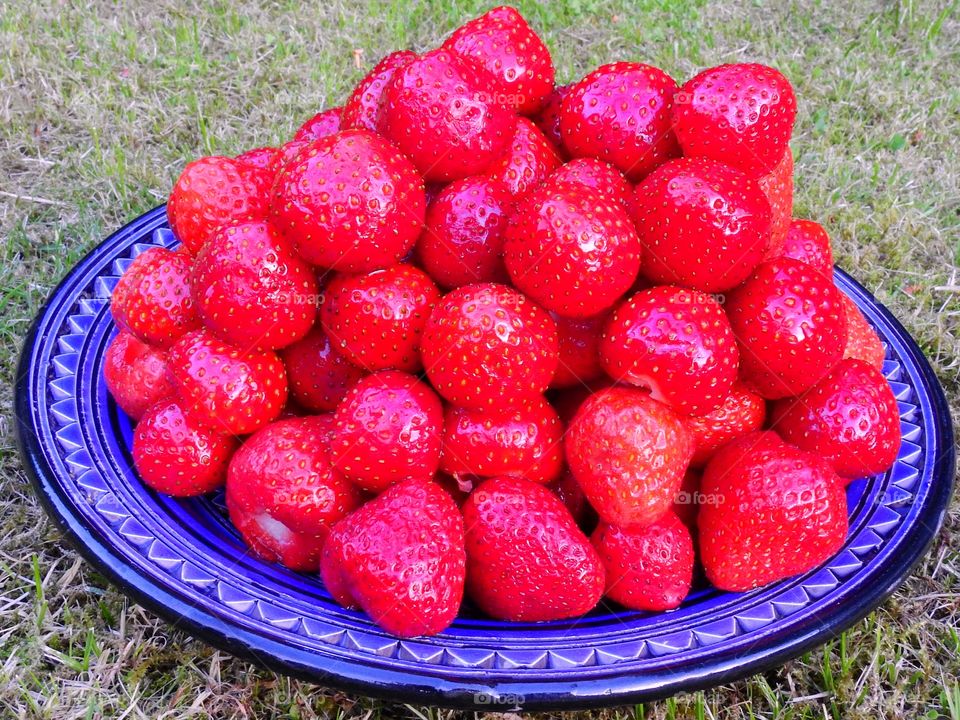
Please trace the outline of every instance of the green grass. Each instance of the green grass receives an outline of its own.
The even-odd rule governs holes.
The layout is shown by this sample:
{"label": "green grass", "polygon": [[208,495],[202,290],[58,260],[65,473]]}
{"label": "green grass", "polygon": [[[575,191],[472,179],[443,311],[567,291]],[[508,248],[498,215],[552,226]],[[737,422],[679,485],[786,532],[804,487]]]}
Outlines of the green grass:
{"label": "green grass", "polygon": [[[303,119],[338,101],[381,55],[400,46],[427,49],[463,20],[486,9],[488,4],[417,0],[304,3],[282,0],[256,7],[231,2],[125,3],[122,8],[96,0],[90,3],[0,2],[0,364],[5,377],[3,400],[10,404],[16,352],[33,314],[71,264],[112,230],[163,200],[183,163],[196,156],[282,142]],[[957,3],[779,3],[731,3],[575,0],[565,3],[519,4],[552,49],[561,81],[573,80],[604,61],[634,59],[659,65],[682,81],[703,66],[745,58],[775,64],[792,79],[801,103],[793,146],[797,161],[796,214],[821,220],[834,237],[837,259],[896,313],[924,348],[948,392],[955,417],[960,406],[960,138],[960,24]],[[11,416],[0,417],[0,717],[88,718],[125,717],[451,717],[457,713],[391,705],[343,695],[253,668],[186,636],[123,597],[67,547],[41,511],[27,486],[13,446]],[[910,580],[876,612],[824,647],[759,677],[661,703],[600,713],[602,718],[960,718],[960,543],[954,534],[960,524],[956,502],[944,532]],[[354,66],[354,49],[363,49],[361,68]]]}

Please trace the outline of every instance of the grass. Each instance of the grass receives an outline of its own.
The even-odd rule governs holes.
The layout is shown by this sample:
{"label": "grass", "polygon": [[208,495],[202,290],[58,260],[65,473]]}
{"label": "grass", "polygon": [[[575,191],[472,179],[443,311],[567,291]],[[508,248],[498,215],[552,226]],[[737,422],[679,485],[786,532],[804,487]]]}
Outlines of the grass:
{"label": "grass", "polygon": [[[107,233],[163,200],[180,168],[192,157],[284,141],[303,118],[339,100],[381,55],[399,46],[427,49],[463,20],[488,8],[487,3],[415,0],[309,3],[279,0],[261,5],[199,0],[193,3],[0,3],[0,359],[3,400],[9,407],[16,354],[32,315],[66,270]],[[921,344],[946,388],[956,418],[960,403],[960,145],[957,130],[960,113],[960,24],[957,3],[887,2],[737,4],[730,3],[572,0],[519,5],[553,50],[560,80],[570,80],[611,59],[635,59],[660,65],[681,81],[703,66],[739,59],[756,59],[782,68],[796,86],[801,108],[793,145],[797,161],[796,214],[821,220],[834,237],[837,259],[897,314]],[[254,668],[175,631],[117,592],[65,545],[31,496],[13,446],[11,417],[0,417],[0,716],[53,718],[144,717],[392,717],[451,718],[457,713],[391,705],[343,695]],[[760,677],[664,702],[595,714],[601,718],[960,718],[960,515],[955,502],[945,530],[912,578],[882,607],[832,643]]]}

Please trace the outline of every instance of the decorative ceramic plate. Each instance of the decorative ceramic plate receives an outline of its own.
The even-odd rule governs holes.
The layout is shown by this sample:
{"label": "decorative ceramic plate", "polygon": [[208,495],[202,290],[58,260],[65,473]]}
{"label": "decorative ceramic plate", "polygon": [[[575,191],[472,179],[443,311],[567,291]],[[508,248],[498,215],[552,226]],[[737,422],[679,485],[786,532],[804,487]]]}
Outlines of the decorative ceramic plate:
{"label": "decorative ceramic plate", "polygon": [[578,620],[537,624],[495,622],[465,609],[450,629],[436,637],[399,640],[381,631],[361,613],[342,609],[331,600],[317,576],[298,574],[251,557],[226,517],[221,496],[176,500],[149,491],[131,469],[131,424],[108,396],[100,369],[106,346],[116,331],[109,310],[110,291],[132,258],[151,245],[175,245],[162,206],[134,221],[107,239],[79,263],[55,291],[34,322],[22,354],[16,396],[19,438],[24,461],[47,512],[90,562],[131,597],[175,625],[235,655],[328,686],[390,699],[450,706],[498,708],[576,708],[642,701],[727,682],[780,664],[837,635],[873,609],[906,578],[940,528],[951,495],[954,469],[953,432],[944,394],[919,348],[896,319],[852,279],[838,270],[837,283],[858,303],[887,346],[884,371],[901,406],[903,443],[898,460],[889,473],[853,482],[848,489],[850,532],[843,549],[822,566],[804,575],[748,593],[730,594],[702,586],[672,613],[649,614],[602,606]]}

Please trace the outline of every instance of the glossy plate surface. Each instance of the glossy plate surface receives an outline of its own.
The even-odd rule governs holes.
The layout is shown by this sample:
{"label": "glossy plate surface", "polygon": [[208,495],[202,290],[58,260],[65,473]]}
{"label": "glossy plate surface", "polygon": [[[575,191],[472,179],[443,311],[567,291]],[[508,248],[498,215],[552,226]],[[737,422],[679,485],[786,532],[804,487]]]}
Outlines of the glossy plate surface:
{"label": "glossy plate surface", "polygon": [[465,612],[447,632],[432,638],[398,640],[380,631],[361,613],[343,610],[330,599],[317,577],[297,574],[250,557],[223,513],[222,496],[184,501],[161,496],[147,489],[130,469],[131,424],[108,397],[100,370],[105,347],[115,331],[107,303],[113,286],[131,259],[151,245],[175,245],[162,207],[149,212],[105,240],[68,275],[39,314],[24,347],[17,386],[18,432],[25,465],[48,513],[93,565],[137,601],[177,626],[239,656],[325,685],[394,700],[489,709],[590,707],[640,701],[727,682],[776,665],[830,639],[872,610],[905,579],[941,526],[951,494],[954,470],[953,433],[944,394],[921,352],[900,324],[859,285],[839,270],[836,281],[864,311],[888,347],[884,370],[901,405],[903,442],[898,461],[889,473],[852,483],[848,493],[851,528],[845,547],[825,565],[800,577],[746,594],[721,593],[707,587],[692,594],[680,609],[667,614],[647,614],[603,606],[581,620],[540,624],[507,624]]}

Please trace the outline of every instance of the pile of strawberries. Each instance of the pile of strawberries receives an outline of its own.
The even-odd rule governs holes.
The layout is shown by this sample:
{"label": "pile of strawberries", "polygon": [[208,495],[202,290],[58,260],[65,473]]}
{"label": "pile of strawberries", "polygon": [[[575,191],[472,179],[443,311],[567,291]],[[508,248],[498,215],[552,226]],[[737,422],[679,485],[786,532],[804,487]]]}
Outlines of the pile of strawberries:
{"label": "pile of strawberries", "polygon": [[459,28],[438,50],[389,54],[361,81],[344,105],[313,116],[284,146],[192,161],[176,181],[166,210],[181,249],[149,249],[132,262],[113,292],[112,311],[120,330],[105,355],[105,381],[120,407],[137,422],[132,455],[142,480],[160,492],[192,497],[225,486],[230,518],[256,556],[317,574],[338,603],[363,609],[383,628],[402,637],[440,632],[453,621],[465,595],[490,617],[538,622],[582,615],[606,597],[629,608],[659,612],[678,606],[690,590],[697,561],[713,586],[740,592],[811,569],[839,549],[847,532],[846,482],[890,467],[901,443],[897,403],[881,371],[885,349],[856,306],[833,285],[830,237],[815,221],[792,219],[794,92],[782,73],[759,64],[729,64],[705,70],[681,86],[658,68],[630,61],[604,65],[571,85],[556,86],[548,48],[515,10],[501,6]]}

